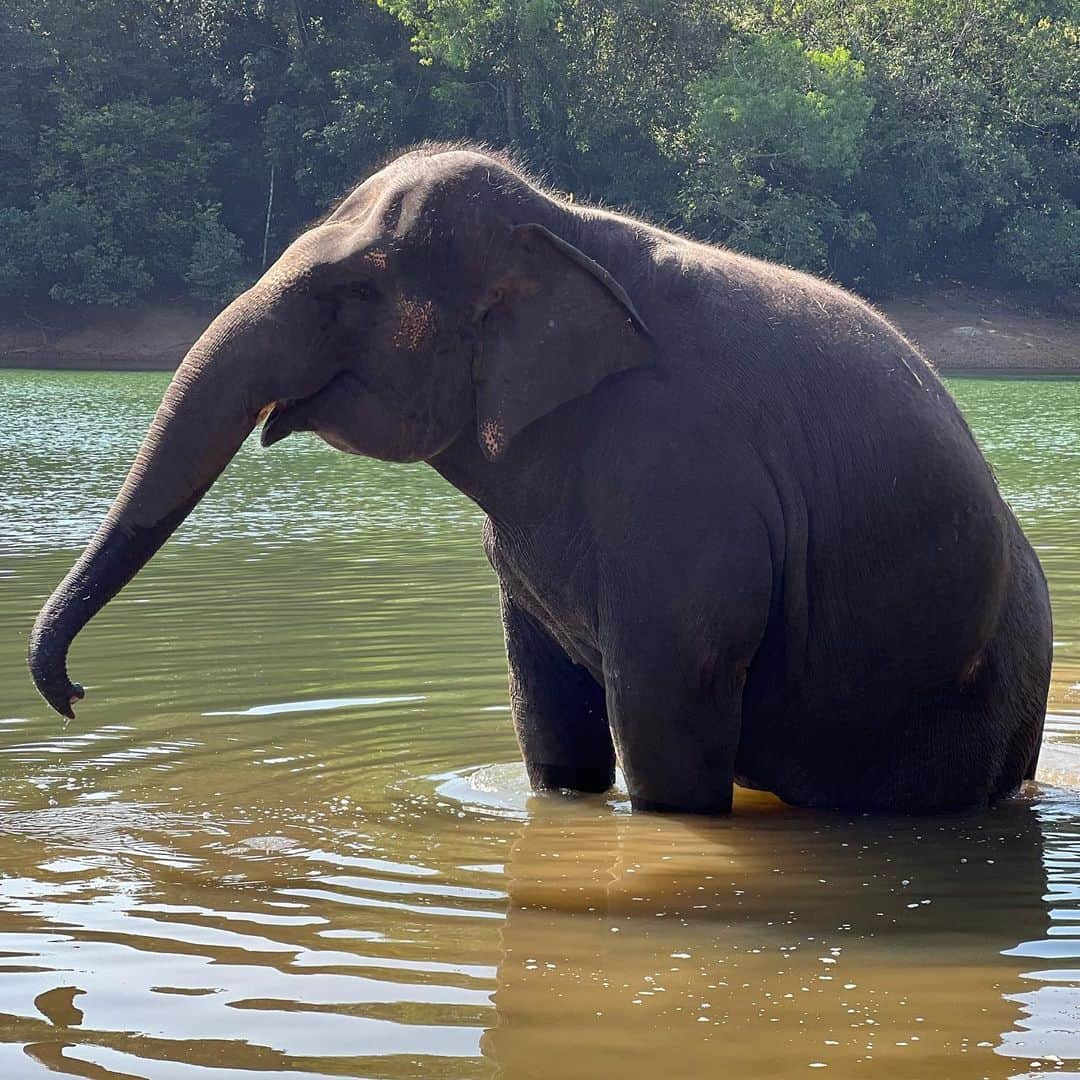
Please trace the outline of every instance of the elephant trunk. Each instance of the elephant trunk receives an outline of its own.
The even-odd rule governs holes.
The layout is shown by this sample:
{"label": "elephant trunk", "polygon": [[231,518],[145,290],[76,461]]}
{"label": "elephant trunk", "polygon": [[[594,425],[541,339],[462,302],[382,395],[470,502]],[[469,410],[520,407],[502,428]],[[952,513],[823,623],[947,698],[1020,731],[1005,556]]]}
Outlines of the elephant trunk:
{"label": "elephant trunk", "polygon": [[282,346],[271,341],[279,322],[273,310],[279,301],[251,289],[222,312],[190,350],[174,376],[118,496],[88,547],[42,608],[29,639],[29,664],[37,688],[54,710],[73,718],[73,702],[83,697],[83,688],[69,679],[66,662],[69,645],[82,628],[155,554],[226,467],[258,420],[260,412],[278,395],[275,358]]}

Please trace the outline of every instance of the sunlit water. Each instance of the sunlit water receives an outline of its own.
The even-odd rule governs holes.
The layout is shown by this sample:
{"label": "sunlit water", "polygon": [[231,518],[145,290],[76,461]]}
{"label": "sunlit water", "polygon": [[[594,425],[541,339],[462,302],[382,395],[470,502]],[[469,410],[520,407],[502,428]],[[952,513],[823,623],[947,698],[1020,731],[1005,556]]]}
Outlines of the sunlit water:
{"label": "sunlit water", "polygon": [[24,667],[26,636],[36,610],[107,508],[166,382],[162,375],[0,372],[0,1076],[202,1080],[215,1077],[782,1077],[803,1075],[962,1078],[1080,1074],[1080,381],[961,380],[952,384],[1048,571],[1056,615],[1057,656],[1041,782],[1024,799],[972,818],[888,820],[802,812],[741,792],[733,818],[709,823],[630,815],[623,795],[569,802],[528,797],[509,723],[495,584],[478,545],[480,513],[424,467],[384,466],[338,455],[309,439],[244,452],[175,540],[78,639],[71,670],[89,689],[76,721],[64,727],[35,696]]}

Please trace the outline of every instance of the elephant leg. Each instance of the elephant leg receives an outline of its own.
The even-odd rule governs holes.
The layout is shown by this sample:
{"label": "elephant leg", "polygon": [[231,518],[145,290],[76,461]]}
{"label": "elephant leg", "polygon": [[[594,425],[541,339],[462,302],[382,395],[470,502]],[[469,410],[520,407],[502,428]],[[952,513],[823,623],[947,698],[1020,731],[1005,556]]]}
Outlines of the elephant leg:
{"label": "elephant leg", "polygon": [[740,583],[716,592],[728,599],[717,606],[724,614],[712,625],[672,613],[657,615],[663,610],[659,603],[644,611],[627,610],[610,627],[602,646],[607,708],[617,752],[634,810],[713,815],[729,813],[732,807],[735,764],[741,734],[744,690],[748,672],[764,632],[768,611],[767,577],[762,573],[755,576],[750,567]]}
{"label": "elephant leg", "polygon": [[[672,672],[617,664],[607,674],[607,703],[620,762],[634,810],[711,815],[728,814],[732,806],[735,763],[741,725],[742,683],[713,694]],[[728,683],[739,678],[734,672]]]}
{"label": "elephant leg", "polygon": [[552,637],[532,616],[517,606],[503,588],[502,593],[502,614],[509,668],[510,699],[514,726],[533,790],[566,789],[585,792],[604,792],[614,783],[614,752],[607,716],[603,687],[583,668],[573,663]]}
{"label": "elephant leg", "polygon": [[735,765],[742,730],[744,687],[765,636],[774,597],[773,546],[766,521],[736,487],[731,504],[710,523],[709,546],[703,550],[695,540],[701,533],[685,527],[679,514],[662,525],[636,523],[626,550],[608,545],[600,565],[601,591],[597,601],[599,637],[608,716],[618,756],[634,810],[714,815],[731,812]]}

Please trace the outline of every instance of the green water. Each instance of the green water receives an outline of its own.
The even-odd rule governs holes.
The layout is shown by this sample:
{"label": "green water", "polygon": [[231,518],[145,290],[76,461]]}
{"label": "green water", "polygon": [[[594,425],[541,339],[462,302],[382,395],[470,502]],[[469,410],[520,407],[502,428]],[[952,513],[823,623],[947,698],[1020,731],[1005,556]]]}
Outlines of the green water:
{"label": "green water", "polygon": [[629,815],[623,800],[529,800],[508,719],[496,586],[479,547],[480,512],[424,466],[389,466],[346,457],[303,437],[264,452],[249,444],[172,543],[86,630],[72,650],[71,671],[89,690],[74,722],[65,726],[37,699],[24,666],[26,636],[38,607],[89,536],[118,488],[167,380],[163,375],[0,371],[0,1077],[200,1078],[793,1076],[1001,1077],[1080,1069],[1080,380],[962,380],[951,383],[1051,579],[1056,622],[1056,662],[1041,782],[1024,799],[978,818],[892,821],[790,811],[761,796],[741,795],[734,818],[709,824]]}

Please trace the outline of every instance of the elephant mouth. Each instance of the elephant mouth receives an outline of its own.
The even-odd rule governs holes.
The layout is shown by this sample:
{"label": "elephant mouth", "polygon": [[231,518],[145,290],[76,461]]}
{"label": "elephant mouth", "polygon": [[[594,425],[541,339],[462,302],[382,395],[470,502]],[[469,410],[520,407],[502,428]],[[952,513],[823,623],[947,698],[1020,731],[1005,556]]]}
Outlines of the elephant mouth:
{"label": "elephant mouth", "polygon": [[303,397],[278,399],[267,404],[260,413],[257,423],[261,421],[260,443],[263,448],[269,447],[298,431],[319,431],[319,415],[326,411],[328,403],[336,397],[347,398],[367,388],[352,371],[341,371],[311,394]]}
{"label": "elephant mouth", "polygon": [[410,462],[425,460],[442,445],[439,441],[440,430],[423,411],[388,401],[355,372],[346,370],[338,373],[313,395],[297,398],[275,400],[268,407],[260,434],[260,442],[263,447],[270,447],[294,432],[313,432],[331,447],[347,453],[389,461]]}
{"label": "elephant mouth", "polygon": [[260,412],[257,423],[262,423],[260,434],[260,445],[265,448],[271,446],[288,436],[294,429],[283,420],[293,402],[287,401],[273,401],[264,407]]}
{"label": "elephant mouth", "polygon": [[271,402],[260,412],[259,419],[262,423],[260,434],[260,445],[265,448],[283,440],[295,431],[310,430],[308,420],[316,400],[341,377],[336,376],[312,394],[304,397],[279,399]]}

